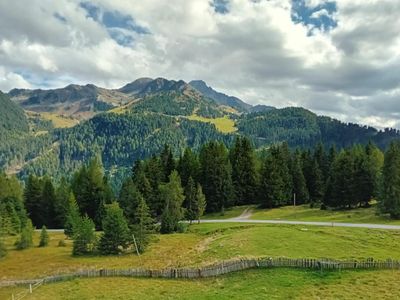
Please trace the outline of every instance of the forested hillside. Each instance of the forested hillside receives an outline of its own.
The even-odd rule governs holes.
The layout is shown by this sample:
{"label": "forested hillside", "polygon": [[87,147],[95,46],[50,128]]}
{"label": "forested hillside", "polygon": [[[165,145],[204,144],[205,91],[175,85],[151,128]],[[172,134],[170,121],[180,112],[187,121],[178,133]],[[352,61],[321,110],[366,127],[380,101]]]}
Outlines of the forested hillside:
{"label": "forested hillside", "polygon": [[0,90],[0,134],[4,134],[4,130],[14,131],[18,131],[27,132],[29,128],[27,119],[24,112],[22,108],[21,108],[10,100],[8,96],[4,94]]}
{"label": "forested hillside", "polygon": [[372,141],[380,147],[384,149],[392,139],[400,137],[399,131],[388,129],[380,131],[372,127],[349,123],[344,123],[332,118],[317,115],[311,111],[301,108],[290,107],[282,109],[275,109],[247,114],[238,120],[237,125],[239,132],[244,135],[252,137],[257,141],[257,145],[273,144],[285,141],[292,147],[300,146],[305,147],[312,146],[319,142],[329,145],[335,145],[340,148],[357,143],[365,144]]}
{"label": "forested hillside", "polygon": [[[149,157],[158,152],[166,144],[173,145],[174,155],[180,155],[186,147],[197,149],[203,144],[211,140],[217,140],[229,147],[236,135],[248,137],[258,150],[286,142],[290,148],[302,147],[309,148],[321,142],[327,147],[334,145],[339,149],[357,143],[366,145],[371,140],[383,151],[390,141],[400,137],[398,130],[379,131],[371,127],[344,123],[334,119],[319,116],[303,108],[293,108],[275,109],[268,107],[252,113],[233,113],[241,102],[213,90],[211,94],[223,97],[225,102],[221,105],[184,82],[164,79],[141,78],[117,90],[105,90],[92,85],[80,86],[71,85],[63,89],[45,91],[39,90],[12,90],[10,94],[17,103],[26,103],[47,109],[46,105],[57,107],[69,106],[85,110],[86,104],[95,110],[93,103],[101,99],[114,105],[122,104],[115,109],[104,112],[97,111],[92,118],[71,128],[53,128],[62,126],[54,126],[53,116],[49,112],[45,121],[39,114],[29,113],[29,119],[24,115],[23,110],[8,99],[7,95],[0,93],[0,100],[4,108],[0,112],[0,168],[26,179],[29,174],[54,176],[57,180],[63,175],[69,176],[85,162],[96,156],[100,156],[115,188],[121,185],[121,177],[128,173],[135,160]],[[222,117],[231,122],[233,130],[223,134],[211,122]],[[107,110],[108,107],[98,107],[97,110]],[[232,110],[227,109],[227,105],[231,105]]]}

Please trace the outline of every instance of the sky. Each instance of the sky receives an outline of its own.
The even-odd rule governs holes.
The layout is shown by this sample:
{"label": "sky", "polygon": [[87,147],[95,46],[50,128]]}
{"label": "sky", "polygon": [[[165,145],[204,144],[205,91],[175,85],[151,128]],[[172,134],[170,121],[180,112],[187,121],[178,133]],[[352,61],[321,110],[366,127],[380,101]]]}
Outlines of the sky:
{"label": "sky", "polygon": [[7,91],[13,88],[58,88],[72,83],[81,84],[91,83],[108,88],[117,88],[140,77],[192,80],[201,79],[217,90],[238,97],[251,104],[265,104],[279,107],[301,106],[323,115],[328,115],[347,122],[355,122],[380,127],[400,127],[400,0],[177,0],[159,1],[94,0],[86,1],[64,0],[22,0],[14,1],[0,0],[0,90]]}

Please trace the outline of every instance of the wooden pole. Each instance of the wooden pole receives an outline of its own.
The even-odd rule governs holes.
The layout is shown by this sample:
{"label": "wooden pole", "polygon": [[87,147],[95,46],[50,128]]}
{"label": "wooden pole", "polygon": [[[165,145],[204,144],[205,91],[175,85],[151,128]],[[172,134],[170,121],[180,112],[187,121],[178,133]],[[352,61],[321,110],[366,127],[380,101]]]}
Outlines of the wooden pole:
{"label": "wooden pole", "polygon": [[29,284],[29,292],[32,293],[32,284]]}
{"label": "wooden pole", "polygon": [[140,256],[140,255],[137,244],[134,234],[132,234],[134,243],[136,250],[138,256]]}

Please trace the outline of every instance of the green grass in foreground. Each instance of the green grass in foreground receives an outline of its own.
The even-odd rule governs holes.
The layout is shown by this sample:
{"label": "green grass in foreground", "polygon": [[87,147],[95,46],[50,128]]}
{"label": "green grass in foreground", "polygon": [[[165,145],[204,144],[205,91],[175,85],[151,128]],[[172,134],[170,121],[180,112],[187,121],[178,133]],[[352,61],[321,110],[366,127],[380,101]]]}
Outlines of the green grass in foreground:
{"label": "green grass in foreground", "polygon": [[377,205],[375,204],[368,208],[360,208],[349,210],[321,210],[318,208],[311,208],[307,205],[302,205],[294,207],[292,206],[270,209],[257,209],[253,210],[253,214],[250,219],[269,220],[287,220],[310,221],[342,222],[349,223],[367,223],[400,225],[400,220],[392,220],[386,215],[377,215]]}
{"label": "green grass in foreground", "polygon": [[[357,271],[327,272],[321,273],[316,271],[285,269],[265,269],[261,270],[250,270],[231,274],[221,277],[197,280],[140,279],[136,278],[106,278],[74,280],[42,286],[26,299],[66,299],[122,299],[127,300],[132,299],[400,299],[398,284],[400,277],[400,271]],[[0,299],[7,299],[11,294],[21,290],[21,288],[2,288],[0,292]]]}
{"label": "green grass in foreground", "polygon": [[[235,224],[231,223],[215,224],[209,224],[191,225],[189,232],[184,234],[156,235],[148,250],[140,258],[133,254],[114,256],[71,257],[72,244],[69,240],[66,247],[57,247],[58,241],[65,238],[62,233],[50,233],[50,246],[45,248],[33,248],[21,251],[12,250],[12,244],[16,238],[9,238],[7,242],[10,250],[7,256],[0,261],[0,280],[11,279],[36,278],[58,273],[67,273],[83,268],[132,268],[137,267],[154,268],[196,266],[209,264],[219,260],[243,256],[267,256],[276,257],[311,258],[327,257],[342,259],[350,258],[363,259],[370,257],[377,259],[384,259],[389,258],[400,259],[400,232],[371,229],[305,226],[250,224]],[[39,233],[36,233],[35,240],[37,246]]]}

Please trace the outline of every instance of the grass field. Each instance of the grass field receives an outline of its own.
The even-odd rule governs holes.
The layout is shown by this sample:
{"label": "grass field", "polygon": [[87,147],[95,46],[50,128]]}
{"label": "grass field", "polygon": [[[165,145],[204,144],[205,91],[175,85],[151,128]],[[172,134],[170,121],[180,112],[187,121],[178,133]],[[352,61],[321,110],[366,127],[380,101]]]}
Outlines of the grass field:
{"label": "grass field", "polygon": [[[58,241],[64,239],[63,233],[50,233],[50,246],[46,248],[33,248],[21,251],[12,250],[12,244],[16,238],[9,238],[7,243],[10,250],[6,258],[0,260],[0,279],[10,279],[35,278],[58,273],[66,273],[83,268],[124,268],[139,267],[154,268],[196,266],[208,264],[219,260],[243,256],[262,256],[304,258],[312,258],[327,257],[343,259],[348,258],[364,259],[370,257],[381,259],[391,258],[400,259],[400,232],[371,229],[305,226],[250,224],[234,224],[230,223],[218,224],[205,223],[191,226],[186,234],[155,235],[154,240],[147,251],[141,257],[131,254],[104,257],[100,256],[82,257],[71,257],[72,244],[69,240],[66,247],[58,247]],[[35,243],[38,244],[39,233],[35,232]]]}
{"label": "grass field", "polygon": [[54,127],[57,128],[69,128],[74,126],[78,124],[79,122],[78,120],[66,117],[52,113],[42,112],[40,114],[41,118],[52,121]]}
{"label": "grass field", "polygon": [[360,208],[349,210],[321,210],[318,208],[311,208],[307,205],[295,206],[297,207],[289,206],[278,208],[260,210],[262,209],[254,209],[251,219],[288,220],[311,221],[341,222],[350,223],[365,223],[388,224],[400,224],[400,220],[393,220],[386,216],[377,214],[377,205],[375,204],[368,208]]}
{"label": "grass field", "polygon": [[[250,270],[210,279],[190,280],[145,279],[129,278],[114,278],[84,279],[46,285],[42,286],[25,299],[125,299],[243,299],[400,299],[398,284],[400,277],[400,272],[386,271],[357,271],[327,272],[321,273],[316,271],[281,269],[265,269],[263,270]],[[0,289],[0,299],[10,299],[11,294],[23,290],[20,288],[6,288]]]}
{"label": "grass field", "polygon": [[233,120],[226,116],[218,118],[208,118],[202,117],[194,114],[186,118],[190,119],[188,120],[193,120],[197,121],[206,122],[213,124],[214,124],[217,129],[218,130],[223,133],[228,133],[235,132],[237,129]]}
{"label": "grass field", "polygon": [[253,205],[248,205],[246,206],[236,206],[229,208],[224,211],[224,213],[210,213],[203,216],[202,219],[206,219],[204,220],[211,219],[226,219],[239,217],[246,209],[251,209],[253,210],[257,207]]}

